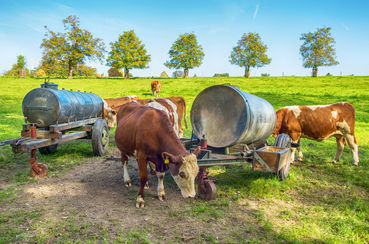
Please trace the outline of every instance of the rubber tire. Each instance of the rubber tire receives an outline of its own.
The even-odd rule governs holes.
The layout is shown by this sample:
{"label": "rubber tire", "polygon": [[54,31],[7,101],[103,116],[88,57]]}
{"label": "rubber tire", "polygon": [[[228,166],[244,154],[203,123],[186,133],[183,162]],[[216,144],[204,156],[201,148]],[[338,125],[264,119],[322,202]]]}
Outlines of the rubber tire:
{"label": "rubber tire", "polygon": [[289,147],[290,149],[291,145],[291,139],[289,135],[282,133],[280,134],[279,134],[275,140],[275,146],[278,147]]}
{"label": "rubber tire", "polygon": [[41,154],[51,154],[56,152],[57,150],[58,144],[54,144],[56,145],[52,145],[44,147],[38,149]]}
{"label": "rubber tire", "polygon": [[[101,119],[98,119],[94,124],[93,128],[92,129],[92,146],[94,155],[98,156],[102,156],[106,154],[108,149],[109,141],[109,129],[107,124],[105,120]],[[105,143],[102,141],[105,140]]]}
{"label": "rubber tire", "polygon": [[288,160],[287,165],[286,165],[279,170],[278,173],[279,179],[283,181],[284,180],[288,178],[289,171],[291,160]]}

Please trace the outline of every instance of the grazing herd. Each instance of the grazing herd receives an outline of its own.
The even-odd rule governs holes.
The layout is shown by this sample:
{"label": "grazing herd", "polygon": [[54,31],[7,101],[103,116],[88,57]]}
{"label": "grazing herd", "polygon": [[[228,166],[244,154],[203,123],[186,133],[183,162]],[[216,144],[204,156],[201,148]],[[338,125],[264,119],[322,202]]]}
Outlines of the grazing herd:
{"label": "grazing herd", "polygon": [[[144,190],[148,181],[148,166],[152,174],[158,177],[157,195],[159,200],[165,199],[165,194],[163,182],[165,171],[169,170],[171,174],[181,191],[183,198],[195,198],[195,179],[199,170],[197,163],[197,155],[200,151],[200,147],[192,153],[187,152],[180,140],[183,136],[182,118],[187,129],[186,110],[186,103],[183,97],[158,98],[160,94],[161,85],[160,81],[152,81],[151,86],[152,95],[158,97],[154,99],[140,99],[135,95],[104,99],[104,116],[107,120],[110,128],[116,126],[115,138],[116,144],[121,153],[121,159],[123,166],[123,175],[125,187],[131,187],[131,182],[127,167],[128,157],[136,157],[139,170],[140,188],[136,202],[136,208],[144,208]],[[337,163],[342,153],[346,140],[353,154],[353,164],[357,166],[359,162],[358,153],[358,145],[354,134],[355,120],[355,109],[350,103],[337,103],[330,105],[302,106],[290,106],[279,109],[276,114],[277,118],[276,127],[273,133],[275,137],[281,133],[288,134],[293,142],[299,143],[301,137],[319,141],[335,136],[337,144],[337,152],[332,163]],[[298,146],[298,159],[302,160],[303,154]],[[294,149],[292,149],[292,162],[294,159]]]}

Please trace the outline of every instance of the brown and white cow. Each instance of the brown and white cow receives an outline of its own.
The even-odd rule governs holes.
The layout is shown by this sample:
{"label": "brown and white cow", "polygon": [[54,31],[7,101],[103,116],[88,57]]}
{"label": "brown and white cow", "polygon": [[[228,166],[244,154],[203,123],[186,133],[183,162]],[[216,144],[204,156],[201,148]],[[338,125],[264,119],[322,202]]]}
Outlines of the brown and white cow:
{"label": "brown and white cow", "polygon": [[152,80],[151,86],[152,94],[154,97],[155,93],[157,98],[158,97],[160,96],[161,83],[159,81],[155,80],[153,82]]}
{"label": "brown and white cow", "polygon": [[106,118],[108,122],[108,127],[110,128],[114,127],[117,123],[116,118],[117,112],[118,114],[119,109],[122,105],[139,99],[139,97],[135,95],[130,95],[128,96],[121,97],[115,98],[109,98],[103,99],[104,105],[104,118]]}
{"label": "brown and white cow", "polygon": [[188,128],[186,116],[186,103],[183,97],[168,97],[170,98],[165,98],[147,99],[137,100],[137,102],[143,105],[155,108],[164,111],[168,117],[171,123],[176,134],[179,138],[183,138],[183,133],[182,118],[184,118],[185,125],[186,129]]}
{"label": "brown and white cow", "polygon": [[163,200],[165,193],[163,183],[164,172],[169,169],[175,181],[179,187],[184,198],[192,198],[196,195],[194,182],[199,170],[197,163],[197,159],[195,154],[199,153],[199,149],[193,154],[188,153],[176,135],[166,115],[162,111],[133,102],[121,107],[118,113],[118,123],[115,135],[116,144],[120,151],[124,174],[123,174],[125,186],[127,187],[131,186],[131,181],[127,171],[128,156],[136,156],[139,168],[140,188],[136,203],[137,208],[144,207],[144,188],[148,179],[147,164],[150,163],[154,168],[158,177],[158,196],[159,200]]}
{"label": "brown and white cow", "polygon": [[[346,140],[353,154],[353,164],[357,166],[359,162],[358,153],[358,145],[354,134],[355,120],[355,110],[352,104],[346,102],[327,105],[303,106],[290,106],[281,108],[277,112],[277,121],[273,136],[276,136],[280,133],[285,133],[289,135],[293,142],[299,142],[301,137],[319,141],[329,138],[333,136],[336,137],[337,147],[337,151],[333,163],[339,162]],[[298,154],[299,160],[302,160],[303,155],[299,146],[298,148]],[[295,148],[292,151],[292,162],[294,159],[294,154]]]}

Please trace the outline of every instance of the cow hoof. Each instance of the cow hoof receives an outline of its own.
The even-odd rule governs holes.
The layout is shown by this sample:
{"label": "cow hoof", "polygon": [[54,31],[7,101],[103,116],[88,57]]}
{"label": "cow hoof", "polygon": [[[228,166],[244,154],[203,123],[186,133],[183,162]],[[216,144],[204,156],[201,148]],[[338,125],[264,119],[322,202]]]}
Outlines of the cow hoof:
{"label": "cow hoof", "polygon": [[158,195],[158,199],[161,201],[164,201],[166,199],[165,194],[160,194],[162,195]]}
{"label": "cow hoof", "polygon": [[144,189],[149,189],[149,185],[147,181],[144,187]]}
{"label": "cow hoof", "polygon": [[144,208],[144,199],[140,196],[138,196],[136,202],[136,208]]}
{"label": "cow hoof", "polygon": [[354,167],[355,166],[358,166],[359,162],[353,162]]}
{"label": "cow hoof", "polygon": [[125,183],[124,181],[125,187],[127,187],[128,188],[132,186],[131,181],[126,181]]}

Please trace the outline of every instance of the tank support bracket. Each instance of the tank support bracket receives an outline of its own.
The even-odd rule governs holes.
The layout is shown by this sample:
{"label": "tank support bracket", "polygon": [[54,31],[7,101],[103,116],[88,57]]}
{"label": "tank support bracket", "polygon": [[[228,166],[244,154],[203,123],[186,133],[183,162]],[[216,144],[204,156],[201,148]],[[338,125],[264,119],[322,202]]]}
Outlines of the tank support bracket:
{"label": "tank support bracket", "polygon": [[43,163],[38,163],[36,153],[37,149],[33,149],[31,152],[31,157],[29,160],[31,167],[30,172],[32,176],[36,178],[40,177],[44,177],[47,176],[48,170],[47,166],[42,162]]}

